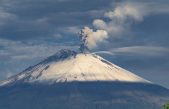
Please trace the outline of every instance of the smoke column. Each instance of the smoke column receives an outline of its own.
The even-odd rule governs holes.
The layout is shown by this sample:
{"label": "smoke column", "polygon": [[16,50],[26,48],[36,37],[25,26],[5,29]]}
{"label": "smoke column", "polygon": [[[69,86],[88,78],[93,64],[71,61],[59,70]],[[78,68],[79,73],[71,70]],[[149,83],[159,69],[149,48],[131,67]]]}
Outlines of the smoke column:
{"label": "smoke column", "polygon": [[109,37],[117,38],[120,36],[124,35],[127,30],[128,32],[130,25],[131,27],[131,22],[137,22],[142,21],[144,16],[145,16],[144,9],[146,7],[133,3],[122,3],[114,8],[114,10],[110,11],[104,13],[103,17],[109,19],[108,21],[105,21],[101,19],[95,19],[93,22],[93,26],[98,30],[94,31],[88,27],[85,27],[81,30],[80,35],[81,43],[80,50],[83,52],[87,51],[90,49],[97,47],[98,43],[102,42]]}
{"label": "smoke column", "polygon": [[108,38],[108,33],[104,30],[99,30],[93,31],[93,29],[91,29],[88,27],[83,27],[85,28],[81,30],[80,35],[81,43],[80,50],[83,52],[89,51],[88,50],[96,47],[97,45],[97,43],[101,42],[106,39]]}

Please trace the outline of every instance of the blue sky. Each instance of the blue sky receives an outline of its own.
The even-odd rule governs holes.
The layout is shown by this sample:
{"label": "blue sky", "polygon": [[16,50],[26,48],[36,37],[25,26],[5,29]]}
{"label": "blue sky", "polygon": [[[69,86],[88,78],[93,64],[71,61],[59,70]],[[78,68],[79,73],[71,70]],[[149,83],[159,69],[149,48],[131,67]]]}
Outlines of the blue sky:
{"label": "blue sky", "polygon": [[84,26],[88,26],[94,29],[93,22],[96,19],[102,19],[109,24],[108,28],[113,27],[118,27],[111,24],[114,20],[105,18],[104,14],[107,12],[116,10],[117,7],[122,4],[133,4],[134,7],[139,8],[138,12],[131,19],[127,19],[119,26],[123,31],[110,32],[109,37],[103,43],[99,43],[97,47],[91,50],[92,52],[96,52],[110,61],[151,81],[162,85],[169,88],[169,51],[169,30],[168,32],[169,24],[169,2],[166,0],[144,0],[140,1],[132,0],[35,0],[1,0],[0,3],[0,81],[12,75],[20,72],[29,66],[37,63],[61,49],[66,48],[73,49],[78,48],[79,44],[77,34]]}

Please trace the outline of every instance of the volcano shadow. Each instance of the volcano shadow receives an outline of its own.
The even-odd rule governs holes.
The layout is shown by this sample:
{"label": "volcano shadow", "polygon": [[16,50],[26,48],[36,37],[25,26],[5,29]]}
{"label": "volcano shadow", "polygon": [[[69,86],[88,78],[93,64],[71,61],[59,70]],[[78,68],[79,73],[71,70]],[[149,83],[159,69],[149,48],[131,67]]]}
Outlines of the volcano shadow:
{"label": "volcano shadow", "polygon": [[169,90],[158,85],[151,84],[149,83],[115,82],[106,81],[106,82],[99,81],[87,82],[80,82],[76,81],[78,82],[57,83],[49,85],[50,84],[41,84],[37,83],[31,84],[25,83],[12,85],[8,86],[0,87],[0,108],[5,109],[133,109],[131,108],[140,109],[159,109],[163,103],[167,102],[168,99],[169,101]]}

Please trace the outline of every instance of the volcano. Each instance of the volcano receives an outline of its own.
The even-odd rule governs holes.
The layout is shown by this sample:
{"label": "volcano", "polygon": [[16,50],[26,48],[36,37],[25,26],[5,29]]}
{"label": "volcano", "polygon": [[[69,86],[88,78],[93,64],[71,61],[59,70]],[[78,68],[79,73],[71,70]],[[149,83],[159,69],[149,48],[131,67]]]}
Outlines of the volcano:
{"label": "volcano", "polygon": [[89,53],[85,53],[77,52],[69,50],[62,50],[36,65],[28,68],[22,72],[9,78],[5,80],[0,82],[0,108],[3,109],[160,109],[163,104],[169,100],[169,90],[161,86],[157,85],[134,74],[110,62],[95,54]]}

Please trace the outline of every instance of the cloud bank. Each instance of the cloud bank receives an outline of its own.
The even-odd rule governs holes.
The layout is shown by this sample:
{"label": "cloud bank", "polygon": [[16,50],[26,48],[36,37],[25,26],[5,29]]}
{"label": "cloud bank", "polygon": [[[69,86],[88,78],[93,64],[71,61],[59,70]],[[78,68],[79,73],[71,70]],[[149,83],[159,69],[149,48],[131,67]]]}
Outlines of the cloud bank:
{"label": "cloud bank", "polygon": [[117,55],[130,56],[139,56],[150,57],[154,57],[167,56],[169,53],[169,49],[167,47],[153,46],[130,46],[126,47],[114,48],[107,51],[102,51],[94,52],[98,54],[102,54],[115,55],[113,56]]}

